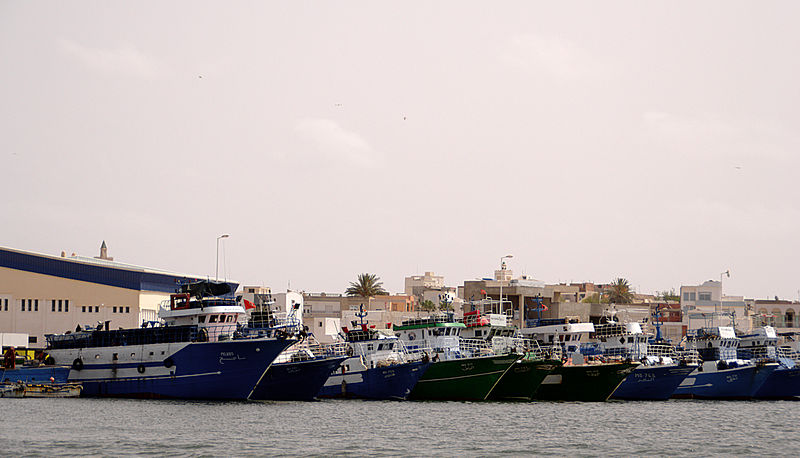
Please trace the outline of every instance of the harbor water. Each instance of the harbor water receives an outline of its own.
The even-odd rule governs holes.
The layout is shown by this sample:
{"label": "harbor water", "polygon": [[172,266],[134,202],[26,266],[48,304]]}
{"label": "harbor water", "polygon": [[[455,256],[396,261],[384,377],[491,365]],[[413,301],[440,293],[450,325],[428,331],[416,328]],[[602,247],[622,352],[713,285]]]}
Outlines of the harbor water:
{"label": "harbor water", "polygon": [[214,402],[79,398],[71,399],[4,399],[0,399],[0,435],[3,456],[34,455],[173,455],[233,456],[238,455],[410,455],[414,456],[493,455],[665,455],[673,456],[706,455],[800,455],[800,429],[793,423],[800,404],[789,401],[750,402],[673,400],[662,402],[634,402],[614,401],[602,403],[534,402],[525,403],[415,402],[328,400],[316,402]]}

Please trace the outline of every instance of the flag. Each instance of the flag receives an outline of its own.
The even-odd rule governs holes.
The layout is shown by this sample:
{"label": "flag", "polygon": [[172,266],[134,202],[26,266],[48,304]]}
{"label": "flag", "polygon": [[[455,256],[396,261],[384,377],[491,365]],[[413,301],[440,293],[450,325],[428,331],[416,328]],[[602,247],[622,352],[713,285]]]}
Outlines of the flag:
{"label": "flag", "polygon": [[541,305],[543,311],[547,311],[548,309],[548,308],[543,302]]}
{"label": "flag", "polygon": [[246,299],[244,299],[244,306],[245,310],[254,309],[257,307],[251,302]]}
{"label": "flag", "polygon": [[480,290],[481,294],[485,295],[487,294],[485,290],[482,289]]}

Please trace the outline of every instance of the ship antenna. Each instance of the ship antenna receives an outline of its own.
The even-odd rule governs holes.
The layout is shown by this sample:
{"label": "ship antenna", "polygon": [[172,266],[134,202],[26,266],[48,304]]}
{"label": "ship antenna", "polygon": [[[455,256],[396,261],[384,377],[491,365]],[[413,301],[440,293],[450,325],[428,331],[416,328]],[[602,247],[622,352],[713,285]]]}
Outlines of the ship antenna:
{"label": "ship antenna", "polygon": [[360,325],[364,325],[365,324],[363,319],[366,315],[367,317],[367,313],[363,308],[363,302],[359,307],[359,312],[354,315],[360,318]]}

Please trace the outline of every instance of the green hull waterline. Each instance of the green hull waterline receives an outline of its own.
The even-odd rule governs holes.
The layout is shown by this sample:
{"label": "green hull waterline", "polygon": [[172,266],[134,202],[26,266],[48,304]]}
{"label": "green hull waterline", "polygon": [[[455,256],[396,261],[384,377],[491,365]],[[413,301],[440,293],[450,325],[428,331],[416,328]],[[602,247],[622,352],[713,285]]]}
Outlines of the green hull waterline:
{"label": "green hull waterline", "polygon": [[510,369],[506,372],[489,395],[489,399],[494,400],[513,400],[528,401],[532,400],[536,391],[547,375],[548,375],[564,364],[558,360],[543,360],[535,361],[522,359],[514,363]]}
{"label": "green hull waterline", "polygon": [[469,358],[445,361],[439,361],[432,364],[418,381],[408,398],[416,400],[472,400],[477,401],[486,400],[490,393],[497,383],[520,356],[519,355],[509,355]]}
{"label": "green hull waterline", "polygon": [[636,363],[606,363],[608,364],[590,365],[562,366],[553,371],[539,387],[534,396],[538,400],[563,401],[606,401],[630,372],[631,372],[640,364]]}

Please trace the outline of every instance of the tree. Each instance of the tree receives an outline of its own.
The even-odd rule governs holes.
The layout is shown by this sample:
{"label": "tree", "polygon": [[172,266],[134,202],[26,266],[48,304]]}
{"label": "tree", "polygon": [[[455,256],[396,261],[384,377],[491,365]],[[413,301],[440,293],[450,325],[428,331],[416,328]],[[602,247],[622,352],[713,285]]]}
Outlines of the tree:
{"label": "tree", "polygon": [[657,298],[664,301],[674,301],[679,302],[680,298],[679,294],[673,288],[668,291],[661,291],[656,294]]}
{"label": "tree", "polygon": [[582,303],[608,303],[608,297],[604,295],[596,293],[594,293],[590,295],[581,300]]}
{"label": "tree", "polygon": [[356,282],[351,282],[349,287],[346,289],[345,293],[349,296],[371,297],[379,295],[384,295],[388,294],[383,288],[379,277],[374,274],[364,273],[358,275]]}
{"label": "tree", "polygon": [[628,280],[621,278],[616,278],[611,284],[606,293],[610,303],[627,304],[633,302],[633,293],[631,290]]}
{"label": "tree", "polygon": [[445,296],[444,298],[440,299],[439,308],[439,310],[444,311],[454,311],[453,302],[449,297]]}
{"label": "tree", "polygon": [[419,304],[422,311],[431,312],[436,310],[436,306],[432,301],[428,300],[424,300]]}

